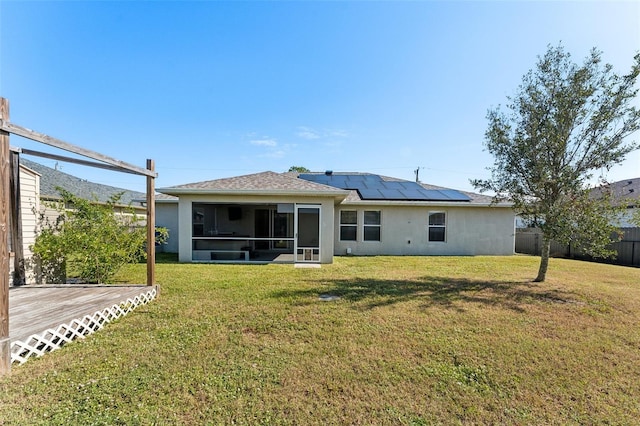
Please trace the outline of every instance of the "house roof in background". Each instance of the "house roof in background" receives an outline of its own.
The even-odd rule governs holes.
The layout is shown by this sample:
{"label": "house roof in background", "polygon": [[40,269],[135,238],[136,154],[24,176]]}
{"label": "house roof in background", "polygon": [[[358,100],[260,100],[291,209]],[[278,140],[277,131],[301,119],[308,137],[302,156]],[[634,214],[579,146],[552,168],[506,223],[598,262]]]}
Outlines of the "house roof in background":
{"label": "house roof in background", "polygon": [[100,202],[105,202],[109,201],[111,197],[122,192],[118,205],[127,205],[140,206],[140,200],[146,200],[146,194],[143,193],[91,182],[68,174],[32,161],[20,156],[20,164],[36,172],[40,175],[40,196],[45,198],[56,199],[60,199],[60,194],[57,188],[62,188],[67,191],[78,197],[89,200],[96,200]]}
{"label": "house roof in background", "polygon": [[640,206],[640,178],[635,178],[627,179],[611,183],[602,187],[597,187],[592,190],[592,194],[597,197],[605,188],[611,191],[615,203],[628,206],[629,207]]}
{"label": "house roof in background", "polygon": [[178,197],[177,197],[170,195],[160,193],[156,193],[158,194],[155,194],[155,198],[156,202],[160,202],[169,203],[173,202],[177,203],[179,201]]}
{"label": "house roof in background", "polygon": [[193,193],[231,193],[235,192],[242,193],[250,192],[295,193],[312,193],[339,196],[346,196],[346,191],[330,186],[320,184],[296,178],[289,173],[279,173],[269,171],[258,173],[193,183],[158,189],[159,192],[172,195],[176,194]]}

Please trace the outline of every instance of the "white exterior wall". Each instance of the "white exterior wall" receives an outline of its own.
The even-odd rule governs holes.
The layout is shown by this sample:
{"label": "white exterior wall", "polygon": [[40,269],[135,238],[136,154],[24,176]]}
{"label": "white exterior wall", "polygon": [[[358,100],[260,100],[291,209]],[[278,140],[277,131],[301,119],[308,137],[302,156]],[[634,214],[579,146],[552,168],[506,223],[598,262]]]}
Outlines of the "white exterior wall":
{"label": "white exterior wall", "polygon": [[157,247],[159,252],[178,253],[179,249],[179,225],[178,202],[170,203],[163,203],[156,203],[156,226],[168,228],[169,233],[169,237],[166,244]]}
{"label": "white exterior wall", "polygon": [[[353,255],[513,255],[515,248],[515,216],[511,208],[487,207],[417,206],[341,205],[336,207],[335,222],[335,255],[345,255],[349,247]],[[363,218],[365,210],[381,210],[381,241],[363,241]],[[357,241],[340,241],[340,210],[356,210],[358,215]],[[429,212],[446,212],[446,242],[428,242],[428,218]]]}
{"label": "white exterior wall", "polygon": [[[332,263],[334,250],[334,199],[325,197],[304,197],[284,196],[230,195],[226,196],[206,195],[180,195],[177,214],[179,218],[178,231],[179,246],[178,250],[180,262],[192,262],[192,203],[199,203],[252,204],[276,204],[281,203],[304,204],[312,204],[320,206],[321,235],[320,240],[321,263]],[[243,214],[242,219],[236,223],[240,226],[253,229],[254,225],[254,218],[252,214]]]}

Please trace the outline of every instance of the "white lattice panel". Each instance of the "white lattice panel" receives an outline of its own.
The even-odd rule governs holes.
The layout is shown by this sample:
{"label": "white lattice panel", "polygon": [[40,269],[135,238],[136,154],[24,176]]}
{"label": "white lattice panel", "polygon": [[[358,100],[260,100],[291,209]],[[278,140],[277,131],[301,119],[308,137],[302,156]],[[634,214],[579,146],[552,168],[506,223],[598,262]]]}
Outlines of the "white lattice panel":
{"label": "white lattice panel", "polygon": [[119,304],[96,312],[92,315],[87,315],[80,319],[74,319],[68,324],[61,324],[55,329],[48,329],[42,333],[32,335],[23,341],[11,341],[11,363],[24,364],[30,357],[41,356],[47,352],[53,351],[78,338],[83,338],[101,329],[107,324],[128,314],[139,306],[146,304],[155,299],[157,292],[155,287],[133,298],[129,298]]}

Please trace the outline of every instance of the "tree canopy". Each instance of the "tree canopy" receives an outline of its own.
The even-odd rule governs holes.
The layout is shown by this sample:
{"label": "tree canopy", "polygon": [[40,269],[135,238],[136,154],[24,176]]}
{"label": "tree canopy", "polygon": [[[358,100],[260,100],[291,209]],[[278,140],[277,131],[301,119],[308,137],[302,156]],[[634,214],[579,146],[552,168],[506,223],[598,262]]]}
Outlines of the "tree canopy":
{"label": "tree canopy", "polygon": [[589,191],[595,177],[601,185],[606,185],[606,172],[613,166],[622,162],[627,154],[639,146],[627,137],[640,128],[640,112],[634,104],[638,91],[636,81],[640,71],[640,54],[636,54],[630,73],[621,76],[614,73],[611,65],[602,63],[601,52],[594,48],[581,65],[574,63],[562,46],[549,46],[544,56],[539,57],[535,68],[524,75],[515,96],[508,98],[507,113],[499,106],[488,111],[488,127],[485,134],[485,148],[494,158],[490,179],[471,181],[476,188],[495,193],[495,201],[512,201],[516,213],[527,222],[540,228],[543,235],[543,251],[537,281],[544,281],[547,272],[550,244],[552,240],[565,244],[571,243],[592,256],[606,256],[611,254],[606,247],[611,241],[616,209],[609,197],[591,197]]}
{"label": "tree canopy", "polygon": [[308,173],[311,171],[307,168],[302,166],[291,166],[288,170],[288,172]]}

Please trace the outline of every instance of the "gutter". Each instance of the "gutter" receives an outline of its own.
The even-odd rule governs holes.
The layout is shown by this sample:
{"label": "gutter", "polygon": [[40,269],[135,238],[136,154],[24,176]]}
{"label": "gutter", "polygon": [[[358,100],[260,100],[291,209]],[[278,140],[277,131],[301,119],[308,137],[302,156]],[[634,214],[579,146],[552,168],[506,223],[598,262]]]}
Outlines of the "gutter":
{"label": "gutter", "polygon": [[462,201],[455,202],[423,201],[405,201],[401,202],[397,201],[373,200],[363,200],[359,201],[353,201],[340,203],[344,206],[392,206],[403,207],[407,206],[416,207],[424,207],[428,206],[439,207],[484,207],[507,208],[511,208],[514,206],[509,203],[477,203]]}
{"label": "gutter", "polygon": [[265,196],[282,196],[325,197],[330,197],[338,199],[344,199],[349,195],[350,191],[342,190],[334,190],[330,191],[320,190],[307,190],[303,191],[297,190],[278,190],[232,189],[227,190],[221,189],[214,190],[208,189],[192,189],[160,188],[156,191],[164,194],[176,196],[185,195],[242,195]]}

